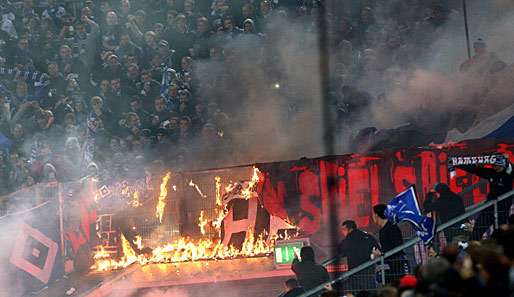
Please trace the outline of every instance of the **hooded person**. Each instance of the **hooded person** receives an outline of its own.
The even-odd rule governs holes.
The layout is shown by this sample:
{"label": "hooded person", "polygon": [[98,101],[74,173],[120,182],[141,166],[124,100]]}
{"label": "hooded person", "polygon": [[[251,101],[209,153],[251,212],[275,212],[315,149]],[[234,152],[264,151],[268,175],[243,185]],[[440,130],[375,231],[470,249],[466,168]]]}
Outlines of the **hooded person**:
{"label": "hooded person", "polygon": [[57,154],[54,160],[54,164],[61,174],[60,177],[65,181],[70,181],[79,179],[81,176],[82,152],[78,138],[74,137],[68,137],[65,142],[64,149],[62,153]]}
{"label": "hooded person", "polygon": [[[436,212],[437,216],[438,224],[444,223],[464,213],[465,209],[462,197],[451,191],[448,185],[440,183],[435,185],[434,187],[426,196],[423,206],[425,212]],[[443,231],[444,232],[447,242],[452,242],[454,237],[462,234],[460,227],[460,223],[458,223],[453,226]]]}
{"label": "hooded person", "polygon": [[91,177],[97,177],[99,174],[99,169],[97,164],[93,162],[90,162],[87,167],[86,172],[86,176]]}
{"label": "hooded person", "polygon": [[55,167],[50,163],[46,163],[43,167],[43,169],[41,181],[45,183],[56,182],[57,180],[57,172]]}
{"label": "hooded person", "polygon": [[246,19],[243,23],[243,27],[244,33],[256,33],[255,26],[255,24],[253,20],[251,19]]}
{"label": "hooded person", "polygon": [[326,269],[322,265],[315,263],[315,256],[313,248],[309,246],[306,246],[301,248],[300,255],[301,261],[297,258],[294,259],[291,268],[295,274],[298,281],[301,286],[307,291],[321,284],[328,282],[330,278],[328,273]]}

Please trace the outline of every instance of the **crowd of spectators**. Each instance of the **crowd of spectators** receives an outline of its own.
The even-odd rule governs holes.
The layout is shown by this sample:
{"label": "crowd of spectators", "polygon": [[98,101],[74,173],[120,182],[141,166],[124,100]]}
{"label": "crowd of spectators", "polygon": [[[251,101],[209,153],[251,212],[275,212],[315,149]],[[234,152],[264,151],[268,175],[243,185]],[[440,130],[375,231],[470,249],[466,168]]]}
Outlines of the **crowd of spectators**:
{"label": "crowd of spectators", "polygon": [[419,296],[511,296],[514,292],[513,265],[513,227],[512,222],[495,232],[492,239],[481,241],[473,241],[465,246],[460,246],[453,244],[446,246],[439,255],[435,255],[425,264],[416,267],[414,275],[406,275],[399,280],[375,291],[363,291],[346,296],[404,297]]}
{"label": "crowd of spectators", "polygon": [[[514,241],[514,215],[510,215],[508,224],[501,225],[499,229],[495,230],[489,239],[449,244],[442,248],[440,253],[433,251],[426,262],[415,267],[412,274],[400,274],[392,280],[387,280],[384,286],[369,282],[368,279],[375,277],[373,271],[363,279],[362,275],[355,274],[341,282],[350,282],[351,286],[342,286],[337,282],[332,285],[327,285],[328,273],[322,266],[315,263],[313,256],[302,259],[301,268],[297,263],[292,266],[297,279],[290,279],[286,281],[281,297],[298,297],[324,283],[325,291],[319,295],[315,294],[311,296],[331,297],[349,296],[356,297],[420,297],[437,296],[441,297],[488,296],[513,296],[514,292]],[[303,247],[312,254],[312,247]]]}
{"label": "crowd of spectators", "polygon": [[[1,2],[0,101],[0,194],[5,194],[38,182],[75,180],[96,170],[102,179],[122,178],[144,174],[144,169],[168,167],[177,170],[223,166],[227,160],[236,157],[238,148],[232,142],[232,132],[242,121],[239,110],[245,107],[246,94],[258,91],[263,85],[294,88],[276,62],[281,56],[274,51],[274,42],[285,37],[287,24],[299,28],[306,34],[317,34],[320,2],[315,0],[205,0],[93,1],[24,0]],[[430,48],[429,44],[442,29],[452,13],[452,1],[421,1],[399,0],[389,3],[370,1],[327,1],[326,18],[329,42],[323,52],[331,56],[330,76],[336,122],[341,131],[374,100],[380,100],[393,69],[411,70]],[[495,57],[484,50],[463,65],[463,71],[486,71]],[[252,66],[267,69],[263,84],[247,83],[252,77]],[[363,89],[362,81],[373,82],[378,90]],[[290,103],[287,110],[292,117],[298,108]],[[234,43],[246,44],[242,47],[228,46]],[[249,66],[233,71],[246,62]]]}

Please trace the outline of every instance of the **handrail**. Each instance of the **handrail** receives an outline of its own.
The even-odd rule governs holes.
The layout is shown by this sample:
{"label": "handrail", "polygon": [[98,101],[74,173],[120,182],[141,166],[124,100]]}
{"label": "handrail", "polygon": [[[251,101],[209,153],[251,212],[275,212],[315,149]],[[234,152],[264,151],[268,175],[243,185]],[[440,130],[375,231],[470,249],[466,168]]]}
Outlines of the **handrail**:
{"label": "handrail", "polygon": [[[334,263],[337,259],[338,258],[337,256],[332,258],[324,260],[321,264],[321,265],[325,266]],[[481,204],[480,203],[478,204],[473,204],[466,208],[466,213],[473,211],[475,208],[480,207]],[[459,195],[462,195],[467,193],[474,189],[476,187],[472,187],[470,186],[468,187],[467,187],[460,192]],[[485,180],[482,180],[476,184],[479,185],[485,184],[488,182]]]}
{"label": "handrail", "polygon": [[[332,285],[346,279],[355,274],[361,271],[371,267],[377,263],[401,251],[414,245],[420,241],[420,237],[415,237],[399,246],[398,246],[376,258],[360,265],[344,273],[338,277],[332,280],[317,286],[297,297],[308,297],[318,293],[325,289],[326,285]],[[440,232],[448,228],[465,219],[470,217],[487,208],[493,206],[499,202],[504,200],[514,195],[514,189],[490,201],[481,202],[475,206],[466,207],[467,212],[452,219],[447,222],[442,224],[436,228],[436,233]],[[324,262],[333,263],[336,257]]]}

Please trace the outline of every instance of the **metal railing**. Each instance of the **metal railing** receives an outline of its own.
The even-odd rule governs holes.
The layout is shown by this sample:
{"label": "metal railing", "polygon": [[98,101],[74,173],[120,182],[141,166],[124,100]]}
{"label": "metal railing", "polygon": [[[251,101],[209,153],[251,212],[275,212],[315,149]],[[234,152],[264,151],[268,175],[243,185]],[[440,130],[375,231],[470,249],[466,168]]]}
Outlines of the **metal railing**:
{"label": "metal railing", "polygon": [[[471,192],[477,187],[479,187],[487,184],[489,182],[485,180],[480,180],[476,185],[472,187],[472,186],[464,188],[462,191],[457,194],[462,197],[467,194]],[[327,259],[322,262],[321,265],[326,266],[334,263],[337,261],[338,257],[332,257],[334,258]],[[477,204],[472,204],[467,207],[466,208],[466,213],[470,212],[476,208],[481,206],[481,202]],[[436,233],[437,233],[443,230],[438,230]]]}
{"label": "metal railing", "polygon": [[[385,259],[417,244],[421,240],[417,237],[416,237],[409,240],[402,245],[398,246],[376,258],[360,265],[344,273],[338,277],[330,281],[317,286],[298,296],[301,297],[307,297],[315,295],[325,290],[327,286],[331,286],[348,279],[356,274],[372,267],[379,262],[383,267]],[[514,189],[500,196],[496,199],[490,201],[486,201],[466,208],[466,212],[465,213],[450,220],[436,227],[435,235],[444,230],[462,221],[476,215],[480,212],[492,206],[494,209],[494,225],[496,230],[499,226],[498,209],[498,203],[513,196],[514,196]],[[325,261],[321,265],[327,265],[336,261],[339,257],[335,257]],[[381,277],[382,284],[385,284],[385,274],[382,272]],[[435,236],[433,240],[437,240]]]}

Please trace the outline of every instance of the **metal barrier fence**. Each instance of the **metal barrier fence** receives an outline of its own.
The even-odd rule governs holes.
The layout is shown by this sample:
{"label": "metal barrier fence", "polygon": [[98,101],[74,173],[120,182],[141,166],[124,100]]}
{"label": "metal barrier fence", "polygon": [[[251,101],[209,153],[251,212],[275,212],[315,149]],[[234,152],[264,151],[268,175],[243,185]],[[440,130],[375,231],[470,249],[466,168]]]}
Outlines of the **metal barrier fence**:
{"label": "metal barrier fence", "polygon": [[[164,243],[168,243],[182,237],[199,238],[215,238],[219,236],[218,231],[211,224],[218,215],[220,208],[217,204],[217,186],[216,178],[219,178],[219,195],[223,195],[227,186],[238,182],[251,180],[252,175],[252,166],[197,172],[189,172],[173,173],[167,185],[168,196],[165,200],[166,204],[161,222],[156,218],[155,211],[156,201],[159,195],[161,180],[156,180],[151,190],[141,194],[141,207],[126,206],[137,189],[129,183],[125,189],[125,198],[126,202],[122,204],[125,209],[121,210],[114,205],[101,210],[99,214],[99,232],[101,238],[106,238],[106,242],[113,244],[111,239],[119,236],[120,227],[125,232],[141,235],[143,246],[154,247]],[[207,221],[202,232],[198,221],[203,211],[203,219]],[[110,224],[100,224],[107,216]]]}
{"label": "metal barrier fence", "polygon": [[[413,247],[419,243],[420,239],[416,237],[408,240],[402,245],[393,249],[379,257],[362,264],[348,271],[328,282],[320,285],[306,292],[298,297],[304,297],[315,296],[326,290],[327,286],[331,286],[341,292],[350,292],[354,293],[363,290],[375,290],[386,284],[394,283],[402,276],[408,273],[412,273],[414,266],[410,266],[405,270],[406,258],[398,256],[406,250]],[[474,228],[480,227],[485,230],[492,229],[497,229],[502,222],[506,222],[511,210],[501,206],[508,205],[514,195],[514,189],[491,201],[486,201],[474,206],[468,207],[465,213],[449,221],[438,226],[436,230],[436,238],[441,238],[440,234],[458,232],[459,235],[452,234],[457,238],[462,233],[464,235],[463,239],[467,240],[471,236],[471,232],[466,232],[465,228],[461,228],[462,222],[478,217],[479,219]],[[337,259],[333,258],[323,263],[324,264],[332,263]],[[491,222],[491,226],[482,225],[485,222]]]}

